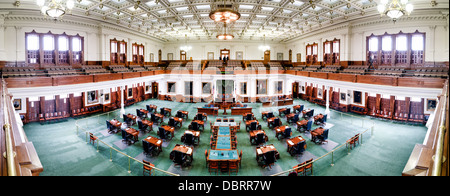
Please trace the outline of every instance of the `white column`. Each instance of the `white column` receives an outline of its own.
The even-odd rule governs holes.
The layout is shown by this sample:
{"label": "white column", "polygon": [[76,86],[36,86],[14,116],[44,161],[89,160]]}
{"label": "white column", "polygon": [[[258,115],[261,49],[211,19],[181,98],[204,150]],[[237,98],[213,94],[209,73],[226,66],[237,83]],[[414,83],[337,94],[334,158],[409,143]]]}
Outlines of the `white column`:
{"label": "white column", "polygon": [[125,95],[124,91],[125,87],[124,86],[120,86],[120,89],[119,87],[121,94],[121,107],[120,114],[120,118],[123,118],[123,114],[125,114],[124,103],[124,93]]}
{"label": "white column", "polygon": [[326,107],[325,114],[326,114],[328,119],[332,117],[330,115],[329,102],[330,86],[326,86],[326,91],[327,89],[326,94]]}

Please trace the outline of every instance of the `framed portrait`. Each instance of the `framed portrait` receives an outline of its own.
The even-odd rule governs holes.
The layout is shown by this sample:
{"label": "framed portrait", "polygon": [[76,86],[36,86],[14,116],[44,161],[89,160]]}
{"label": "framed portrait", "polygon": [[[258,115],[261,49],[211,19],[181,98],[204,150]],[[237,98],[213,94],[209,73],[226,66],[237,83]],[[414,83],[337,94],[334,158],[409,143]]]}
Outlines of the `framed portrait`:
{"label": "framed portrait", "polygon": [[346,93],[340,93],[340,99],[341,101],[345,101],[346,99]]}
{"label": "framed portrait", "polygon": [[259,79],[260,80],[256,80],[256,90],[257,92],[255,93],[260,94],[266,95],[267,93],[267,80],[263,80]]}
{"label": "framed portrait", "polygon": [[275,94],[282,94],[283,92],[283,82],[281,81],[276,81],[275,84]]}
{"label": "framed portrait", "polygon": [[22,109],[21,104],[21,99],[14,99],[13,102],[13,106],[15,110],[21,110]]}
{"label": "framed portrait", "polygon": [[210,60],[214,60],[214,52],[208,52],[207,55],[207,59]]}
{"label": "framed portrait", "polygon": [[237,51],[236,54],[236,60],[243,60],[243,52],[241,51]]}
{"label": "framed portrait", "polygon": [[202,94],[211,94],[211,83],[207,82],[202,82]]}
{"label": "framed portrait", "polygon": [[241,82],[240,85],[240,94],[243,95],[247,95],[247,82]]}
{"label": "framed portrait", "polygon": [[98,96],[98,91],[96,90],[92,91],[88,91],[87,94],[87,104],[91,104],[100,102],[99,101]]}
{"label": "framed portrait", "polygon": [[353,98],[354,98],[353,102],[356,103],[361,104],[362,102],[361,96],[361,92],[359,91],[353,91]]}
{"label": "framed portrait", "polygon": [[109,93],[105,93],[107,94],[104,94],[104,100],[105,102],[109,102],[110,98],[110,94]]}
{"label": "framed portrait", "polygon": [[133,96],[133,88],[128,88],[127,98],[132,98]]}
{"label": "framed portrait", "polygon": [[277,53],[277,60],[283,60],[283,53]]}
{"label": "framed portrait", "polygon": [[320,88],[318,88],[318,98],[322,98],[323,96],[323,90]]}
{"label": "framed portrait", "polygon": [[434,111],[436,107],[437,103],[436,99],[427,99],[426,110],[429,111]]}

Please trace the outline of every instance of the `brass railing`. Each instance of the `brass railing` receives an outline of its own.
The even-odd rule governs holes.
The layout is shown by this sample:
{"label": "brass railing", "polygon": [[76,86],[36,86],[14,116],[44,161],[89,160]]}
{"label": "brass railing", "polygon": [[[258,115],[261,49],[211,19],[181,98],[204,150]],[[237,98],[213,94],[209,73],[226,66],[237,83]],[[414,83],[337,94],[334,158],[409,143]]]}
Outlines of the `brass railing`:
{"label": "brass railing", "polygon": [[[445,126],[447,116],[448,114],[448,79],[444,86],[443,96],[442,94],[440,101],[442,104],[441,112],[439,115],[440,118],[436,118],[436,120],[440,120],[438,129],[438,133],[434,158],[434,159],[431,176],[441,176],[442,174],[442,169],[444,145],[444,137],[446,130],[446,124]],[[448,160],[448,157],[443,158]]]}
{"label": "brass railing", "polygon": [[2,92],[3,112],[4,122],[3,129],[5,133],[5,138],[6,150],[5,155],[4,155],[7,161],[7,170],[8,176],[17,176],[16,163],[15,159],[16,153],[14,151],[11,127],[9,116],[8,101],[11,100],[7,98],[6,84],[2,76]]}

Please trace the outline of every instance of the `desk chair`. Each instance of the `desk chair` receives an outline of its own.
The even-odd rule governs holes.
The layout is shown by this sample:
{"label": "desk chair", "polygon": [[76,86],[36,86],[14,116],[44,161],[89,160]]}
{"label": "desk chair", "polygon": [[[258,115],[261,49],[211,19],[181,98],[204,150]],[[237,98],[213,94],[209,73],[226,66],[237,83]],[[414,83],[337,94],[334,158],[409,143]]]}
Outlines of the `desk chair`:
{"label": "desk chair", "polygon": [[197,122],[191,122],[191,123],[188,127],[188,129],[198,131],[200,130],[200,127]]}
{"label": "desk chair", "polygon": [[194,138],[192,133],[185,133],[184,136],[181,141],[185,143],[187,145],[193,145],[194,143]]}
{"label": "desk chair", "polygon": [[267,167],[272,168],[270,167],[274,165],[276,160],[275,156],[275,152],[273,151],[272,151],[265,153],[263,156],[263,168]]}
{"label": "desk chair", "polygon": [[229,161],[229,176],[231,172],[235,172],[236,174],[236,176],[239,170],[239,166],[238,165],[239,161],[233,160],[234,161]]}
{"label": "desk chair", "polygon": [[289,152],[291,155],[292,156],[296,155],[297,154],[302,154],[305,150],[305,148],[306,142],[302,141],[304,142],[301,142],[294,146],[289,150]]}
{"label": "desk chair", "polygon": [[305,177],[306,176],[306,172],[309,171],[310,171],[311,174],[313,174],[313,160],[312,158],[310,159],[305,162],[306,164],[304,172]]}
{"label": "desk chair", "polygon": [[170,119],[169,117],[169,120],[168,125],[174,127],[181,127],[181,124],[180,123],[175,121],[175,119],[171,117]]}
{"label": "desk chair", "polygon": [[131,141],[130,141],[132,136],[133,135],[129,134],[124,130],[122,130],[122,142],[127,143],[125,144],[130,145]]}
{"label": "desk chair", "polygon": [[149,126],[147,125],[145,125],[141,122],[143,121],[137,121],[138,126],[139,130],[139,131],[146,132],[147,132],[147,130]]}
{"label": "desk chair", "polygon": [[140,109],[136,109],[136,115],[141,119],[147,118],[146,117],[145,113],[140,111]]}
{"label": "desk chair", "polygon": [[208,166],[209,164],[209,168],[208,170],[211,175],[211,171],[213,171],[217,174],[219,170],[219,163],[216,161],[209,161]]}
{"label": "desk chair", "polygon": [[161,139],[166,140],[170,140],[171,138],[171,133],[167,131],[167,133],[164,128],[160,127],[158,127],[158,133],[157,133],[160,138]]}
{"label": "desk chair", "polygon": [[257,137],[253,140],[252,144],[258,145],[263,144],[266,142],[266,137],[264,133],[259,133],[255,136]]}
{"label": "desk chair", "polygon": [[297,113],[301,113],[303,111],[304,105],[300,105],[300,108],[297,109],[293,112]]}
{"label": "desk chair", "polygon": [[108,128],[108,133],[112,134],[111,133],[113,132],[112,127],[113,127],[109,121],[107,120],[106,119],[107,130]]}
{"label": "desk chair", "polygon": [[155,112],[153,108],[152,108],[148,105],[146,105],[147,110],[150,114],[151,113]]}
{"label": "desk chair", "polygon": [[248,113],[245,118],[245,121],[252,120],[254,120],[255,119],[252,113]]}
{"label": "desk chair", "polygon": [[127,118],[129,117],[125,114],[123,114],[123,117],[124,121],[127,125],[129,128],[132,124],[132,119],[131,118]]}
{"label": "desk chair", "polygon": [[322,135],[314,136],[313,135],[311,139],[314,143],[318,144],[321,144],[328,141],[326,141],[328,137],[328,135],[329,129],[325,129],[322,134]]}
{"label": "desk chair", "polygon": [[261,125],[258,125],[257,122],[251,122],[249,127],[247,127],[251,130],[249,131],[257,130],[261,130]]}
{"label": "desk chair", "polygon": [[294,123],[298,121],[299,121],[299,114],[295,114],[293,118],[291,118],[287,119],[288,123]]}
{"label": "desk chair", "polygon": [[[145,173],[148,173],[150,177],[152,174],[152,169],[154,168],[150,167],[150,165],[152,165],[150,162],[143,160],[143,176],[145,176]],[[146,163],[147,165],[145,165]],[[149,166],[147,166],[148,164]]]}
{"label": "desk chair", "polygon": [[90,144],[92,140],[92,144],[94,145],[96,140],[98,139],[98,137],[93,135],[90,131],[89,133],[90,137],[90,142],[89,142]]}
{"label": "desk chair", "polygon": [[285,129],[283,133],[282,131],[282,133],[278,135],[278,140],[285,138],[290,138],[292,134],[292,130],[291,127],[289,127]]}
{"label": "desk chair", "polygon": [[159,124],[163,122],[163,119],[159,117],[158,117],[153,113],[151,113],[151,121],[155,123]]}
{"label": "desk chair", "polygon": [[270,127],[274,128],[282,125],[281,120],[280,122],[280,118],[275,118],[271,124],[272,126]]}

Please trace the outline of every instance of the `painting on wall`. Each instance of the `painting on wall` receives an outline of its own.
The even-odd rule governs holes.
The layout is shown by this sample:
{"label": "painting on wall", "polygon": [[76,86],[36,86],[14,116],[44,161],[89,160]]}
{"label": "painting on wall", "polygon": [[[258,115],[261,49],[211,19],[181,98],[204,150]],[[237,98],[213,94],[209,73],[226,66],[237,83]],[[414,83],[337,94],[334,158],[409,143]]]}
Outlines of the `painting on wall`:
{"label": "painting on wall", "polygon": [[96,103],[99,101],[98,98],[98,91],[96,90],[92,91],[88,91],[87,94],[87,104],[91,104]]}
{"label": "painting on wall", "polygon": [[257,94],[265,94],[263,95],[267,94],[267,80],[256,80],[256,86]]}
{"label": "painting on wall", "polygon": [[241,51],[237,51],[236,54],[236,60],[243,60],[243,52]]}
{"label": "painting on wall", "polygon": [[15,110],[21,110],[22,109],[21,104],[21,99],[14,99],[13,102],[13,106]]}
{"label": "painting on wall", "polygon": [[429,111],[434,111],[436,107],[437,102],[436,99],[427,99],[426,110]]}
{"label": "painting on wall", "polygon": [[283,82],[281,81],[276,81],[275,84],[275,93],[278,94],[282,94],[283,92]]}

